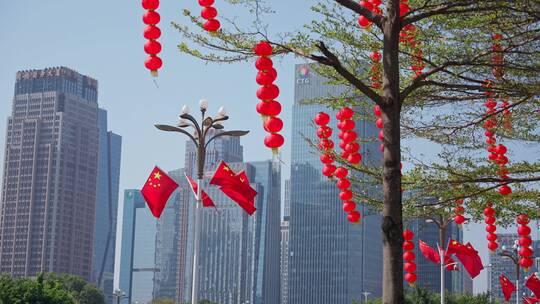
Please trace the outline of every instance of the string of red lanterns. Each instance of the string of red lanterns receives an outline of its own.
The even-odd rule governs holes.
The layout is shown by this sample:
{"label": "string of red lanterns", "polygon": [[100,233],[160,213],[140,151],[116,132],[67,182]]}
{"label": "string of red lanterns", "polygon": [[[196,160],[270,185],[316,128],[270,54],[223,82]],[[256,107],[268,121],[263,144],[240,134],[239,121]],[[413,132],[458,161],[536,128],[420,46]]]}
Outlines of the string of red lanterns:
{"label": "string of red lanterns", "polygon": [[[361,1],[360,0],[359,5],[367,9],[375,14],[382,14],[382,10],[379,5],[383,4],[381,0],[369,0],[367,1]],[[358,17],[358,23],[361,27],[365,28],[369,28],[370,27],[372,23],[369,19],[362,15]]]}
{"label": "string of red lanterns", "polygon": [[[336,186],[340,191],[339,197],[343,202],[342,208],[347,214],[347,220],[353,223],[356,223],[360,221],[361,215],[356,209],[357,205],[353,200],[353,193],[350,189],[351,183],[347,177],[349,172],[345,167],[335,167],[334,162],[335,158],[333,152],[334,144],[330,137],[332,136],[333,130],[327,125],[330,121],[330,116],[323,112],[319,112],[314,119],[315,124],[319,126],[317,130],[317,136],[320,140],[318,146],[322,153],[319,160],[324,164],[322,171],[323,175],[329,178],[333,176],[338,180]],[[344,116],[348,118],[349,112],[346,112]],[[354,121],[352,127],[354,129]],[[352,112],[349,116],[352,117]]]}
{"label": "string of red lanterns", "polygon": [[464,202],[464,200],[462,199],[458,199],[455,201],[455,205],[453,210],[454,212],[454,222],[460,226],[464,223],[466,219],[465,218],[463,215],[464,213],[464,207],[462,206]]}
{"label": "string of red lanterns", "polygon": [[339,146],[342,150],[341,157],[347,161],[352,164],[358,164],[362,159],[362,155],[359,151],[361,146],[357,142],[357,134],[354,130],[356,125],[353,119],[354,111],[348,107],[344,107],[336,114],[336,118],[340,121],[337,125],[341,132],[337,135],[341,140]]}
{"label": "string of red lanterns", "polygon": [[417,275],[415,273],[417,266],[414,261],[416,257],[413,251],[415,246],[412,241],[414,237],[414,233],[411,230],[407,229],[403,231],[403,235],[404,241],[402,245],[403,251],[404,269],[405,273],[404,280],[409,283],[410,286],[413,286],[417,279]]}
{"label": "string of red lanterns", "polygon": [[146,11],[143,15],[143,22],[147,25],[142,35],[148,40],[144,46],[144,51],[149,55],[145,61],[145,67],[151,72],[152,76],[158,76],[158,71],[162,66],[162,60],[157,55],[161,52],[162,46],[157,40],[161,35],[161,31],[157,25],[161,20],[159,13],[156,11],[160,4],[159,0],[142,0],[142,6]]}
{"label": "string of red lanterns", "polygon": [[520,214],[517,218],[518,227],[517,231],[520,238],[517,243],[521,246],[521,248],[518,253],[520,257],[519,264],[523,269],[527,272],[529,268],[533,265],[533,261],[531,257],[534,252],[530,247],[532,243],[531,236],[530,238],[531,229],[528,225],[530,220],[526,214]]}
{"label": "string of red lanterns", "polygon": [[277,116],[281,111],[281,104],[275,100],[279,95],[279,87],[273,83],[277,77],[277,72],[273,67],[273,63],[270,57],[273,53],[273,48],[268,42],[263,41],[256,44],[254,48],[254,53],[260,57],[255,61],[255,66],[258,71],[256,81],[261,87],[257,90],[256,95],[261,101],[256,108],[258,113],[262,114],[264,121],[263,128],[271,134],[265,136],[264,143],[267,147],[272,149],[275,154],[284,143],[284,139],[282,135],[278,133],[283,129],[283,121]]}
{"label": "string of red lanterns", "polygon": [[219,30],[221,25],[220,24],[220,23],[216,18],[218,14],[217,10],[213,7],[213,5],[215,1],[213,0],[198,0],[200,6],[204,7],[203,8],[201,12],[201,17],[206,20],[207,20],[203,25],[203,27],[206,31],[211,32],[215,32]]}
{"label": "string of red lanterns", "polygon": [[499,246],[497,242],[496,225],[495,227],[496,217],[495,219],[496,212],[491,202],[488,202],[486,207],[483,212],[484,216],[484,220],[486,225],[486,231],[488,234],[486,238],[487,238],[488,242],[488,249],[493,252],[499,247]]}

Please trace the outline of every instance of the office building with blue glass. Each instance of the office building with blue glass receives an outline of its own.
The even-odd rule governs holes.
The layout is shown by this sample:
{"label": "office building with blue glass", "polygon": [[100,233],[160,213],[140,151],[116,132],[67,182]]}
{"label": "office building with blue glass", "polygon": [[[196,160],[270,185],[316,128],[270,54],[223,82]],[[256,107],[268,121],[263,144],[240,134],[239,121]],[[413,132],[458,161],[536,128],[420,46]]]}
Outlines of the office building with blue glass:
{"label": "office building with blue glass", "polygon": [[94,240],[92,264],[92,280],[103,292],[107,303],[112,303],[114,264],[115,251],[118,201],[121,154],[121,136],[109,131],[107,125],[107,111],[103,109],[98,109],[99,146],[96,202],[94,235]]}
{"label": "office building with blue glass", "polygon": [[[311,121],[319,111],[328,112],[332,117],[331,125],[336,131],[335,112],[322,105],[313,104],[313,99],[333,99],[347,95],[346,88],[327,84],[327,80],[314,72],[311,64],[296,65],[295,101],[293,107],[292,148],[290,186],[290,198],[288,278],[288,304],[347,304],[364,299],[366,294],[370,297],[380,297],[382,290],[382,247],[380,227],[380,215],[359,204],[359,208],[363,216],[360,224],[352,224],[347,221],[339,196],[339,191],[335,185],[320,173],[322,168],[317,152],[306,142],[305,137],[317,141],[315,134],[316,128]],[[362,144],[363,161],[376,164],[381,157],[376,141]],[[364,139],[375,138],[378,131],[372,123],[361,120],[356,121],[359,137]],[[376,192],[378,188],[374,185],[356,191]],[[337,131],[332,138],[338,144]]]}

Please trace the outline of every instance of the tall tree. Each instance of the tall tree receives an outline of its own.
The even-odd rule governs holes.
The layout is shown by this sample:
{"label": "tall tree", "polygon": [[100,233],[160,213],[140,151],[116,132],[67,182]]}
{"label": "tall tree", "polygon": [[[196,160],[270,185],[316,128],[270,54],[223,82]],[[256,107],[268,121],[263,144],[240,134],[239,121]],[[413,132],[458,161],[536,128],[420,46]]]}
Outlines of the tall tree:
{"label": "tall tree", "polygon": [[[202,32],[203,22],[186,10],[191,26],[173,24],[186,38],[179,46],[181,51],[207,61],[234,62],[254,58],[253,45],[260,40],[267,40],[274,46],[276,55],[291,54],[309,59],[320,64],[317,71],[335,84],[346,85],[351,89],[343,97],[318,101],[335,108],[346,105],[368,107],[376,105],[381,109],[384,139],[384,151],[382,155],[382,168],[363,164],[351,167],[355,170],[369,174],[382,183],[383,195],[382,202],[374,197],[362,197],[382,211],[383,267],[383,304],[403,303],[402,250],[403,214],[424,215],[434,211],[441,212],[457,198],[466,198],[469,215],[477,219],[487,200],[498,202],[497,209],[508,218],[524,209],[538,216],[539,196],[537,191],[523,183],[540,181],[538,160],[512,162],[507,166],[509,173],[497,176],[498,167],[488,161],[482,149],[485,123],[490,120],[500,139],[515,143],[538,143],[540,138],[538,118],[539,100],[539,31],[540,2],[536,1],[468,0],[385,0],[380,12],[369,6],[378,1],[322,0],[311,9],[320,16],[302,29],[292,29],[287,33],[268,33],[273,26],[264,22],[265,14],[272,13],[272,1],[248,0],[228,0],[254,17],[254,23],[230,21],[219,31],[212,35]],[[440,151],[433,161],[427,161],[415,151],[403,149],[405,140],[421,140],[435,144]],[[381,50],[382,54],[382,86],[371,83],[370,53]],[[483,105],[488,97],[509,100],[509,105],[486,114]],[[496,190],[502,185],[512,185],[514,192],[502,198]],[[400,167],[401,160],[407,160],[414,168],[402,177]],[[415,189],[403,199],[401,188]],[[346,98],[353,95],[365,96],[369,101]],[[407,35],[415,34],[415,43],[407,43]],[[435,197],[436,203],[426,204],[425,197]],[[493,34],[498,35],[498,47],[494,47]],[[362,18],[361,23],[370,27],[357,26],[357,18]]]}

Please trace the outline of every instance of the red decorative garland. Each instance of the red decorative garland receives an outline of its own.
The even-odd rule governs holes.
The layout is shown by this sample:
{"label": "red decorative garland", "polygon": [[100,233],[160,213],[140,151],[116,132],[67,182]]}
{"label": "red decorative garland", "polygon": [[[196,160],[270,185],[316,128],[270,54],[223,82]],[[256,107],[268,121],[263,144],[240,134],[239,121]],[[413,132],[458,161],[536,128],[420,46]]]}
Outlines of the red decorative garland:
{"label": "red decorative garland", "polygon": [[198,0],[199,3],[203,8],[201,12],[201,17],[206,20],[207,20],[203,25],[203,27],[206,31],[211,32],[215,32],[219,30],[220,28],[220,23],[216,18],[218,14],[217,10],[213,7],[214,1],[215,0]]}
{"label": "red decorative garland", "polygon": [[162,66],[162,60],[157,56],[161,51],[162,48],[160,43],[156,40],[161,36],[161,30],[156,26],[160,21],[160,15],[156,10],[159,6],[159,0],[142,0],[142,7],[147,10],[143,16],[143,21],[147,26],[145,29],[143,34],[146,39],[148,39],[144,46],[144,51],[149,55],[145,61],[145,67],[152,72],[151,73],[154,77],[158,75],[158,71]]}
{"label": "red decorative garland", "polygon": [[356,125],[353,119],[354,111],[348,107],[344,107],[336,114],[336,118],[340,121],[337,126],[341,131],[338,136],[341,140],[339,145],[342,150],[341,156],[351,164],[358,164],[362,159],[362,154],[359,152],[360,146],[356,141],[357,139],[357,134],[354,130]]}
{"label": "red decorative garland", "polygon": [[264,122],[264,129],[271,134],[264,138],[264,143],[267,147],[272,149],[274,153],[277,153],[278,148],[284,144],[284,140],[283,136],[279,134],[283,127],[283,121],[276,116],[281,112],[281,104],[275,100],[279,95],[279,87],[272,83],[277,79],[277,72],[273,67],[273,63],[270,57],[273,52],[272,46],[267,41],[263,41],[256,44],[254,48],[254,53],[260,57],[256,61],[255,66],[259,72],[257,73],[256,82],[261,86],[257,91],[256,95],[261,101],[256,107],[258,112],[263,116]]}
{"label": "red decorative garland", "polygon": [[486,237],[488,241],[488,249],[493,252],[499,247],[498,243],[497,242],[496,226],[495,227],[496,217],[495,219],[496,212],[491,202],[488,202],[486,207],[483,212],[485,217],[486,230],[488,233],[487,237]]}
{"label": "red decorative garland", "polygon": [[528,225],[530,220],[526,214],[520,214],[517,218],[518,227],[517,231],[520,237],[518,243],[521,247],[518,253],[520,257],[519,263],[522,268],[527,272],[528,270],[533,264],[532,256],[534,252],[530,247],[532,243],[531,236],[530,238],[531,229]]}
{"label": "red decorative garland", "polygon": [[402,247],[404,251],[403,255],[404,265],[404,269],[406,273],[404,277],[405,281],[409,282],[409,285],[413,286],[417,279],[417,275],[415,273],[417,266],[414,262],[416,257],[413,251],[415,246],[412,241],[414,237],[414,233],[411,230],[407,229],[403,232],[404,243],[403,241]]}
{"label": "red decorative garland", "polygon": [[[315,124],[319,126],[317,130],[317,135],[320,139],[318,147],[323,152],[320,157],[320,161],[324,164],[322,171],[322,175],[329,177],[329,178],[333,176],[338,180],[336,184],[337,188],[341,190],[339,197],[343,202],[343,210],[348,213],[347,220],[353,223],[356,223],[360,221],[361,215],[356,209],[356,203],[352,201],[353,193],[350,189],[351,183],[347,177],[349,172],[346,168],[342,167],[337,168],[334,164],[334,156],[333,152],[334,144],[330,138],[333,132],[331,128],[327,126],[330,120],[329,115],[323,112],[319,112],[314,119]],[[352,118],[352,111],[349,116],[348,110],[344,115],[340,110],[340,113],[346,117]],[[354,121],[352,127],[354,129]]]}
{"label": "red decorative garland", "polygon": [[462,206],[464,202],[464,200],[462,199],[458,199],[455,201],[454,214],[455,214],[454,219],[455,223],[459,225],[460,226],[464,223],[466,219],[465,218],[463,215],[464,213],[464,207]]}

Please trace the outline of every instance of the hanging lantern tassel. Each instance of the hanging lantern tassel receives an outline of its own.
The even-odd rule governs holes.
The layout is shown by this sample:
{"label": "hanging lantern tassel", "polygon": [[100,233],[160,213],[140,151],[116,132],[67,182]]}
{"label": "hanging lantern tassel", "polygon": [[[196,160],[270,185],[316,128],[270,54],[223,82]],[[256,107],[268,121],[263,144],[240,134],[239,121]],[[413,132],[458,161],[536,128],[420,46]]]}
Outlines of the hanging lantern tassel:
{"label": "hanging lantern tassel", "polygon": [[158,71],[163,65],[162,61],[157,55],[161,52],[162,46],[157,40],[161,35],[161,32],[157,25],[160,21],[160,15],[156,11],[159,6],[159,0],[142,0],[142,7],[147,10],[143,16],[143,21],[147,26],[145,29],[143,34],[146,39],[148,39],[144,46],[144,51],[149,55],[145,61],[145,67],[150,71],[152,76],[157,77],[158,75]]}
{"label": "hanging lantern tassel", "polygon": [[281,112],[281,104],[275,100],[279,95],[279,87],[273,83],[277,78],[277,72],[273,67],[273,63],[270,57],[274,51],[272,47],[268,42],[264,41],[256,44],[254,48],[254,53],[260,57],[255,61],[255,66],[258,71],[256,78],[256,82],[261,86],[257,91],[256,95],[261,101],[256,107],[258,113],[262,115],[264,120],[263,127],[270,134],[265,137],[264,142],[265,146],[272,149],[273,154],[277,155],[280,147],[284,144],[284,137],[279,133],[283,127],[283,121],[276,116]]}
{"label": "hanging lantern tassel", "polygon": [[417,279],[417,275],[415,273],[417,266],[414,261],[416,257],[413,251],[415,247],[414,243],[412,241],[414,237],[414,233],[410,230],[406,229],[403,233],[404,242],[403,242],[402,246],[404,253],[403,252],[404,268],[405,273],[404,280],[412,287],[415,283]]}

